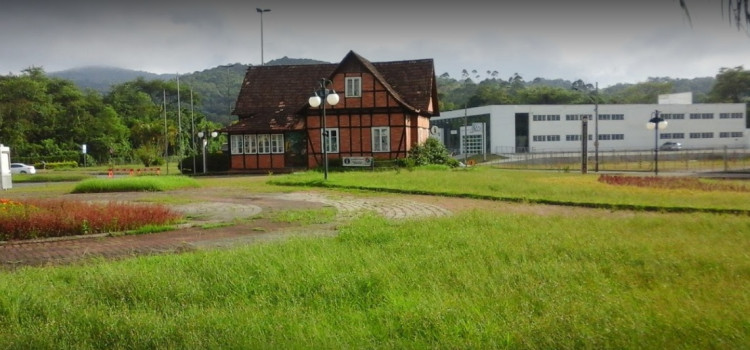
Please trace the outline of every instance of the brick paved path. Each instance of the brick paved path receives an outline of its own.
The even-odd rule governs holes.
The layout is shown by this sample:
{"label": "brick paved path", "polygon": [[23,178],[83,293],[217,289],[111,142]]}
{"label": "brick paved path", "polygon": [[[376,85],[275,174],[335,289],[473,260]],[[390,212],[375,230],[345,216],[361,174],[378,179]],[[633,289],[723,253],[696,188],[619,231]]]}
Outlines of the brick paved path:
{"label": "brick paved path", "polygon": [[[301,232],[309,234],[331,229],[324,227],[297,227],[293,224],[276,223],[266,219],[257,219],[250,222],[238,220],[253,217],[265,211],[331,206],[337,209],[339,219],[344,220],[368,210],[388,218],[399,219],[416,217],[449,215],[450,211],[436,205],[391,197],[351,197],[339,195],[333,196],[309,192],[266,194],[231,198],[223,200],[171,205],[173,210],[183,213],[189,222],[180,229],[168,232],[131,236],[96,235],[22,242],[0,242],[0,267],[13,269],[22,266],[72,263],[89,258],[101,257],[111,259],[140,255],[170,253],[231,246],[251,243],[261,239],[270,239]],[[204,229],[202,225],[233,223],[229,226]],[[101,200],[100,196],[91,196],[88,200]]]}

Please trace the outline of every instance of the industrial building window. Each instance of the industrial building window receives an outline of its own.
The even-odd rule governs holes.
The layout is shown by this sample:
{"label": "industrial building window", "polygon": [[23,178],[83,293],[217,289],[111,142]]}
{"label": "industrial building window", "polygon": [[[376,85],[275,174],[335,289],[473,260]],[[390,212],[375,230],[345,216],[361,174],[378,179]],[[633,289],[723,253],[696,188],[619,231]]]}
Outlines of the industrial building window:
{"label": "industrial building window", "polygon": [[284,141],[283,134],[272,134],[270,135],[271,141],[271,153],[284,153]]}
{"label": "industrial building window", "polygon": [[258,151],[259,154],[266,154],[270,153],[270,135],[266,134],[259,134],[261,135],[257,135]]}
{"label": "industrial building window", "polygon": [[533,121],[559,121],[560,119],[560,115],[534,115],[533,117]]}
{"label": "industrial building window", "polygon": [[566,135],[566,141],[580,141],[580,135],[576,134],[572,135]]}
{"label": "industrial building window", "polygon": [[690,115],[690,119],[713,119],[714,117],[713,113],[691,113]]}
{"label": "industrial building window", "polygon": [[660,133],[659,136],[660,139],[684,139],[684,133]]}
{"label": "industrial building window", "polygon": [[701,133],[695,132],[697,133],[691,133],[689,134],[691,139],[706,138],[712,138],[714,137],[714,133],[712,132],[705,132]]}
{"label": "industrial building window", "polygon": [[560,141],[560,135],[536,135],[534,136],[533,137],[533,141],[540,142],[547,142]]}
{"label": "industrial building window", "polygon": [[611,115],[609,114],[599,114],[598,117],[599,120],[611,120]]}
{"label": "industrial building window", "polygon": [[624,114],[612,114],[612,115],[611,119],[614,120],[624,120]]}
{"label": "industrial building window", "polygon": [[253,154],[257,153],[256,135],[252,134],[250,135],[244,135],[244,153],[247,154]]}
{"label": "industrial building window", "polygon": [[566,121],[573,121],[582,120],[585,116],[588,120],[592,120],[592,115],[588,114],[570,114],[566,115]]}
{"label": "industrial building window", "polygon": [[346,88],[345,93],[345,97],[361,97],[361,77],[345,77]]}
{"label": "industrial building window", "polygon": [[326,131],[321,130],[326,141],[326,149],[327,153],[339,153],[339,128],[328,128],[324,130]]}
{"label": "industrial building window", "polygon": [[743,132],[731,132],[730,138],[731,137],[741,137],[739,138],[743,137]]}
{"label": "industrial building window", "polygon": [[743,118],[743,114],[741,113],[720,113],[720,119],[739,119]]}
{"label": "industrial building window", "polygon": [[390,127],[372,127],[372,148],[373,152],[390,152]]}
{"label": "industrial building window", "polygon": [[659,116],[663,119],[667,120],[671,120],[684,119],[684,114],[682,113],[663,113]]}

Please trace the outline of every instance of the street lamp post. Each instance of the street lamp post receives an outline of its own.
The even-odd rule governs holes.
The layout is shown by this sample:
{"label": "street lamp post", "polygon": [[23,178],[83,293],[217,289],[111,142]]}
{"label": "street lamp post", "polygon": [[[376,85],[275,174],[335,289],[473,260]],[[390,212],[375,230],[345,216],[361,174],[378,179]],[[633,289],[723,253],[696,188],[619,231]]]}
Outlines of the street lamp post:
{"label": "street lamp post", "polygon": [[595,93],[594,92],[595,100],[595,110],[594,108],[595,113],[594,117],[595,125],[594,145],[595,151],[595,167],[594,171],[598,173],[599,171],[599,131],[598,122],[599,118],[598,107],[598,99],[599,101],[598,92],[598,82],[596,82]]}
{"label": "street lamp post", "polygon": [[208,137],[214,138],[218,136],[218,132],[214,131],[209,134],[209,132],[200,131],[197,133],[198,137],[202,140],[202,153],[203,173],[205,174],[207,173],[206,150],[207,145],[208,141]]}
{"label": "street lamp post", "polygon": [[667,121],[659,116],[659,111],[655,109],[654,116],[647,122],[647,129],[652,130],[653,128],[654,132],[654,170],[655,176],[658,176],[658,153],[659,149],[658,144],[658,137],[659,129],[666,129],[667,125]]}
{"label": "street lamp post", "polygon": [[581,174],[587,174],[588,170],[588,115],[583,115],[581,119],[582,123],[581,124],[581,156]]}
{"label": "street lamp post", "polygon": [[336,105],[339,101],[339,96],[333,89],[329,89],[325,86],[333,82],[327,79],[323,78],[320,81],[320,86],[309,99],[309,105],[314,108],[320,106],[322,111],[321,127],[322,127],[321,133],[324,164],[324,179],[327,180],[328,176],[328,149],[327,140],[329,135],[326,126],[326,102],[332,106]]}
{"label": "street lamp post", "polygon": [[264,47],[263,36],[263,13],[272,11],[270,9],[266,9],[256,8],[256,12],[260,13],[261,21],[261,66],[265,65],[264,64],[264,50],[263,45]]}

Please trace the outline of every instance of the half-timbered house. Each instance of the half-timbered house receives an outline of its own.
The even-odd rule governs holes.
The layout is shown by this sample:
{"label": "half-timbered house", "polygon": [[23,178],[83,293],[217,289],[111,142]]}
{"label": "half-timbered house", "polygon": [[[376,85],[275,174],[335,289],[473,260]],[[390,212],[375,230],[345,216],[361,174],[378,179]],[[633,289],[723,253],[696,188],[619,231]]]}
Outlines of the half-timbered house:
{"label": "half-timbered house", "polygon": [[[433,61],[429,59],[383,62],[371,62],[351,50],[339,64],[252,66],[247,71],[233,113],[238,116],[238,121],[222,130],[229,135],[231,171],[264,172],[286,172],[317,167],[323,164],[324,154],[332,161],[353,157],[370,157],[374,160],[404,158],[413,146],[425,142],[429,135],[429,118],[439,114],[436,80]],[[307,101],[320,86],[322,81],[328,82],[326,88],[335,90],[340,97],[338,104],[325,106],[325,125],[322,121],[322,107],[312,108]],[[323,151],[323,137],[326,137],[327,150]]]}

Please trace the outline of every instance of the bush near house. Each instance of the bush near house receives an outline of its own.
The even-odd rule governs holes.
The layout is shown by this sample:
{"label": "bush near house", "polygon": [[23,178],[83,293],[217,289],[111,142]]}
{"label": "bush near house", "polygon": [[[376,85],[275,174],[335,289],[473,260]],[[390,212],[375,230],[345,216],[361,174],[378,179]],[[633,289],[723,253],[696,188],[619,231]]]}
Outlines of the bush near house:
{"label": "bush near house", "polygon": [[434,138],[428,138],[424,144],[414,146],[409,152],[408,156],[404,161],[405,166],[420,166],[433,164],[444,165],[451,167],[459,167],[459,162],[451,157],[444,145]]}

